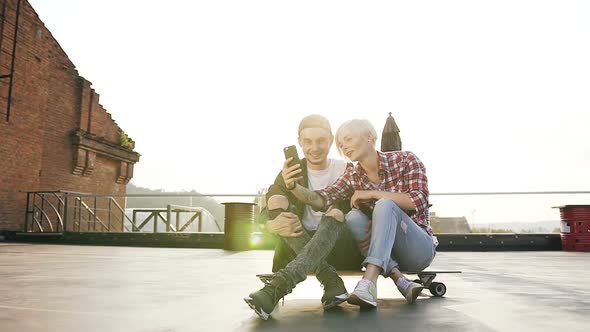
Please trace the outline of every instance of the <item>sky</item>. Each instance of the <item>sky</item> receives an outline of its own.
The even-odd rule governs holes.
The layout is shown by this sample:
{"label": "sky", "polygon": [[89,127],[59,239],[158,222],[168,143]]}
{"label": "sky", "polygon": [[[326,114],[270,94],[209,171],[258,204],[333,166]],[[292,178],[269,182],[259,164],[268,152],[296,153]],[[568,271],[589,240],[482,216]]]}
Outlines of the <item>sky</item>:
{"label": "sky", "polygon": [[[131,182],[138,186],[169,190],[194,190],[209,194],[253,194],[270,184],[283,165],[282,147],[296,143],[298,121],[307,114],[318,113],[330,118],[334,130],[347,119],[362,118],[370,120],[380,134],[391,111],[401,131],[403,149],[413,151],[426,165],[431,192],[590,191],[590,2],[554,0],[438,1],[252,1],[28,0],[84,78],[88,79],[100,96],[100,102],[134,141],[141,157]],[[590,196],[565,196],[540,202],[544,208],[543,217],[555,215],[548,205],[590,200]],[[499,213],[496,204],[518,204],[510,196],[486,207],[465,207],[473,217],[477,210]],[[335,147],[330,156],[339,159]],[[533,197],[519,197],[528,203]]]}

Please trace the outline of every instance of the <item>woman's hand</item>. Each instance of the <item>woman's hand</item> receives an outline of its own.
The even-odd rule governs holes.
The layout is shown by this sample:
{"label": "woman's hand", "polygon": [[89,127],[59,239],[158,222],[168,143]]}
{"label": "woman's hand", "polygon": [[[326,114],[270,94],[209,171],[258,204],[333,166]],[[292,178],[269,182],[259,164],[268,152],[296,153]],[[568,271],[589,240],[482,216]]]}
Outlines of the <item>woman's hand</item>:
{"label": "woman's hand", "polygon": [[352,209],[353,208],[359,208],[359,204],[363,201],[368,201],[374,199],[375,199],[375,191],[358,190],[356,191],[355,191],[350,200]]}
{"label": "woman's hand", "polygon": [[289,166],[289,164],[293,158],[287,158],[283,164],[283,168],[281,173],[287,189],[291,190],[296,187],[296,181],[303,179],[303,177],[299,175],[302,172],[300,164],[296,163],[295,165]]}

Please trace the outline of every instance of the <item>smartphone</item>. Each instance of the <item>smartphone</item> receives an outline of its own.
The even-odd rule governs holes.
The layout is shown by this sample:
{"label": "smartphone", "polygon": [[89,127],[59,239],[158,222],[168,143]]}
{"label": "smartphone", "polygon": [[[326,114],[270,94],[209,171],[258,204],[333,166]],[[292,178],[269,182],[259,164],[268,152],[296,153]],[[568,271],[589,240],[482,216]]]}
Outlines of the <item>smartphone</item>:
{"label": "smartphone", "polygon": [[293,158],[291,162],[290,161],[289,166],[292,166],[300,163],[300,159],[295,145],[291,145],[291,146],[286,147],[282,150],[284,150],[285,159],[287,159],[291,157]]}

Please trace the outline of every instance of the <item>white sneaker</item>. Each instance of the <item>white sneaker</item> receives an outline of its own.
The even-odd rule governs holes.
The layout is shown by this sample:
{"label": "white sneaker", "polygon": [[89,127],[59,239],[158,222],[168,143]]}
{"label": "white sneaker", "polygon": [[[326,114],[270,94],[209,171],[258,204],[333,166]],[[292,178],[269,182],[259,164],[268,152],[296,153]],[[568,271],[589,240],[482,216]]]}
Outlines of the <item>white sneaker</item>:
{"label": "white sneaker", "polygon": [[414,303],[416,299],[420,294],[424,287],[420,284],[410,281],[407,279],[402,277],[398,280],[397,287],[400,292],[404,297],[409,304]]}
{"label": "white sneaker", "polygon": [[367,279],[361,279],[348,299],[348,303],[361,306],[362,307],[368,307],[377,308],[377,289],[375,284],[371,281]]}

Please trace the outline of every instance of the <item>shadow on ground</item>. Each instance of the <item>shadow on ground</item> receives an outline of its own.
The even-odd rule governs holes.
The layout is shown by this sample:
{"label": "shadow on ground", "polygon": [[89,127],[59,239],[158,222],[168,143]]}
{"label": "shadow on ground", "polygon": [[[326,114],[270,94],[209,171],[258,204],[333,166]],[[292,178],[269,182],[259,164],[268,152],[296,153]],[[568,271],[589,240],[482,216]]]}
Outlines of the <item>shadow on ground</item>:
{"label": "shadow on ground", "polygon": [[253,331],[318,331],[322,330],[355,331],[363,330],[370,331],[390,331],[394,330],[405,331],[455,331],[459,330],[482,331],[494,331],[478,321],[470,318],[460,312],[445,307],[464,303],[457,300],[445,298],[421,297],[415,305],[409,305],[402,299],[379,299],[377,309],[363,309],[348,304],[344,304],[324,313],[318,300],[297,300],[287,301],[283,307],[280,303],[272,316],[268,321],[263,321],[254,314],[248,319],[244,320],[240,327],[236,331],[248,330]]}

